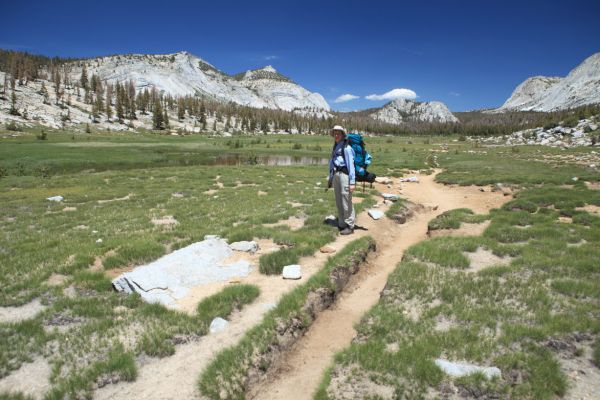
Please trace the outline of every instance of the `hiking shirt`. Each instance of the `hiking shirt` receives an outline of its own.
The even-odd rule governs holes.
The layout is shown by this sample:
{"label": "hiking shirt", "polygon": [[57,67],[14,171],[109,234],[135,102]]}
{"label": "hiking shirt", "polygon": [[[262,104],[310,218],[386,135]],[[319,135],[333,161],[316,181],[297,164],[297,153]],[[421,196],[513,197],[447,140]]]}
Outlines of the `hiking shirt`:
{"label": "hiking shirt", "polygon": [[350,185],[355,185],[355,176],[354,155],[354,151],[351,146],[347,145],[347,142],[344,140],[336,144],[332,152],[331,159],[329,165],[330,170],[329,174],[329,178],[332,179],[335,171],[341,168],[346,167],[348,171]]}

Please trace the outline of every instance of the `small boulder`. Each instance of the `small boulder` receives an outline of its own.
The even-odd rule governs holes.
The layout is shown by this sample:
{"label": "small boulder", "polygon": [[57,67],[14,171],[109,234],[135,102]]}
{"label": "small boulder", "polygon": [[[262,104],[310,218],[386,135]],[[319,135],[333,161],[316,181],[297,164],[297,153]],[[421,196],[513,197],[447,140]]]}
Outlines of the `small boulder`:
{"label": "small boulder", "polygon": [[218,333],[223,331],[228,327],[229,323],[228,321],[222,318],[218,317],[217,317],[212,320],[212,321],[209,328],[209,332],[212,334]]}
{"label": "small boulder", "polygon": [[245,252],[255,253],[259,248],[258,244],[254,241],[238,241],[240,242],[235,242],[230,244],[229,246],[232,250],[236,251]]}
{"label": "small boulder", "polygon": [[53,196],[46,199],[49,201],[57,202],[61,202],[65,199],[64,198],[63,196]]}
{"label": "small boulder", "polygon": [[384,213],[382,211],[371,209],[368,210],[368,215],[375,220],[377,220],[383,217],[384,215]]}
{"label": "small boulder", "polygon": [[487,379],[491,379],[495,377],[501,377],[501,372],[499,368],[495,367],[483,367],[464,362],[453,362],[446,360],[440,359],[436,359],[435,364],[447,374],[454,377],[461,377],[469,375],[476,373],[481,373],[486,376]]}
{"label": "small boulder", "polygon": [[283,279],[291,279],[296,280],[301,278],[301,266],[299,265],[288,265],[283,268],[282,275]]}
{"label": "small boulder", "polygon": [[399,200],[400,197],[398,195],[389,193],[382,193],[382,197],[386,200],[394,202]]}

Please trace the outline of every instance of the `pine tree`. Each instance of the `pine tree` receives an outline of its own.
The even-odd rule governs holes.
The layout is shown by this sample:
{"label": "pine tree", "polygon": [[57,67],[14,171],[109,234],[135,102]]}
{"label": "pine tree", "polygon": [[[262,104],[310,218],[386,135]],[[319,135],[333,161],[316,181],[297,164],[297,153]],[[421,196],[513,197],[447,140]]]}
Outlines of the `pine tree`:
{"label": "pine tree", "polygon": [[87,89],[88,85],[88,79],[86,66],[87,65],[83,64],[82,71],[80,79],[81,88],[82,87],[85,89]]}
{"label": "pine tree", "polygon": [[185,106],[183,98],[180,98],[178,101],[178,120],[181,121],[185,118]]}
{"label": "pine tree", "polygon": [[13,89],[11,96],[11,107],[9,111],[9,114],[17,116],[20,115],[16,107],[17,99],[17,97],[15,92]]}
{"label": "pine tree", "polygon": [[42,82],[42,85],[39,94],[43,96],[44,100],[43,101],[44,104],[49,104],[49,95],[48,91],[44,82]]}
{"label": "pine tree", "polygon": [[153,117],[153,121],[154,129],[160,130],[164,129],[163,128],[164,119],[163,121],[164,116],[160,100],[157,99],[154,104],[153,110],[154,114]]}
{"label": "pine tree", "polygon": [[57,103],[58,105],[62,95],[61,90],[61,78],[60,73],[58,69],[55,69],[54,76],[55,93],[56,97],[56,105]]}
{"label": "pine tree", "polygon": [[164,109],[164,114],[163,119],[165,128],[168,129],[170,128],[170,124],[169,119],[167,108]]}

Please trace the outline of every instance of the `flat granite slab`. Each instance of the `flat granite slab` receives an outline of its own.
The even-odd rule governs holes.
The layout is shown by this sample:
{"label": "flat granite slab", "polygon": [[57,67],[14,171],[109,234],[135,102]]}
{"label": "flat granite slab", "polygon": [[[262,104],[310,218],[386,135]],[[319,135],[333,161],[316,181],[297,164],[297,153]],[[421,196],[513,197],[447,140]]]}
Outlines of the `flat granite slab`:
{"label": "flat granite slab", "polygon": [[205,284],[226,282],[235,277],[243,278],[248,276],[251,270],[251,263],[243,260],[228,264],[223,264],[226,259],[231,256],[233,252],[226,240],[212,236],[164,256],[149,264],[136,267],[133,271],[124,273],[112,281],[115,290],[127,293],[139,293],[144,300],[151,303],[158,303],[168,306],[175,306],[176,300],[185,297],[190,288]]}

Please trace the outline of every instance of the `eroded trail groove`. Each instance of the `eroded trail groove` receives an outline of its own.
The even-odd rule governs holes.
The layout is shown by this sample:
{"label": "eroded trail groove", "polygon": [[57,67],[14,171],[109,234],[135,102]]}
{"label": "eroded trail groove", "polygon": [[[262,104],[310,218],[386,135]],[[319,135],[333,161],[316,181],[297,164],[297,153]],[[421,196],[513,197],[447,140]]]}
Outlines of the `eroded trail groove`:
{"label": "eroded trail groove", "polygon": [[[401,191],[402,195],[412,202],[423,205],[424,209],[403,225],[398,225],[388,219],[377,221],[368,232],[377,242],[377,252],[369,260],[366,267],[353,277],[349,285],[332,306],[319,315],[306,334],[296,344],[277,371],[262,384],[253,388],[248,397],[256,400],[277,399],[311,399],[325,370],[330,363],[334,354],[350,344],[356,333],[353,327],[368,310],[377,302],[389,275],[400,261],[405,250],[412,245],[427,238],[427,225],[430,220],[441,213],[450,209],[466,207],[477,213],[486,213],[492,208],[497,208],[510,199],[501,193],[482,192],[476,187],[452,187],[434,183],[434,175],[421,177],[421,183],[405,183]],[[378,188],[383,192],[390,189]]]}
{"label": "eroded trail groove", "polygon": [[[481,192],[475,187],[452,187],[434,183],[434,175],[420,177],[420,183],[404,183],[400,195],[417,204],[425,207],[404,225],[399,225],[386,217],[374,222],[365,211],[358,216],[358,223],[369,231],[357,230],[354,235],[339,236],[330,246],[339,251],[350,242],[362,236],[370,235],[376,240],[378,250],[352,280],[333,306],[319,315],[308,332],[292,349],[279,369],[261,385],[253,389],[249,396],[259,399],[310,399],[325,369],[329,364],[333,354],[349,344],[355,335],[353,326],[368,309],[376,303],[390,273],[400,260],[405,249],[426,237],[428,221],[446,210],[462,207],[467,207],[478,213],[484,213],[510,199],[499,193]],[[229,328],[220,333],[204,336],[197,340],[178,346],[175,355],[161,359],[149,358],[139,364],[137,380],[131,382],[121,382],[104,386],[94,392],[94,399],[188,399],[201,397],[197,387],[197,379],[202,371],[220,351],[237,343],[247,330],[260,323],[269,306],[278,302],[283,295],[304,282],[324,265],[329,255],[318,252],[312,256],[301,259],[303,278],[298,281],[283,281],[279,276],[267,276],[256,274],[243,282],[259,285],[261,293],[254,303],[247,306],[240,312],[231,316]],[[183,304],[182,310],[193,310],[200,298],[192,298],[190,304]],[[377,184],[378,191],[398,193],[396,184],[394,190]],[[220,287],[203,288],[203,292],[212,293],[218,291]]]}

